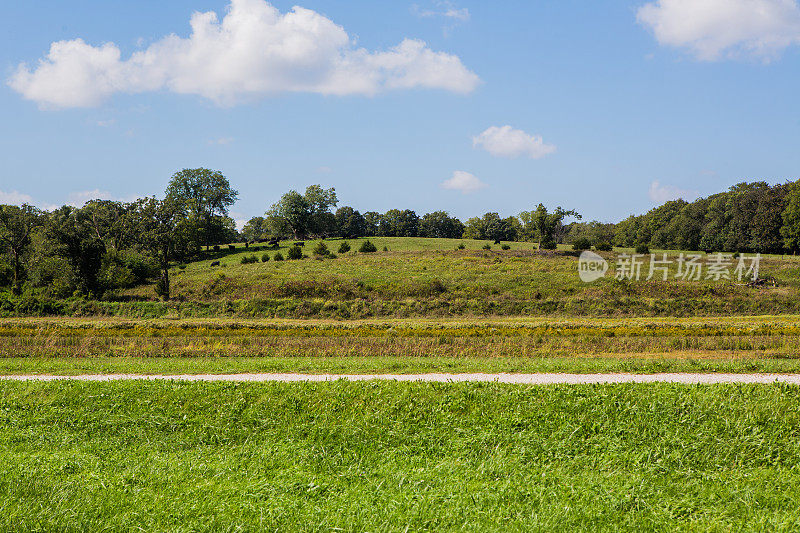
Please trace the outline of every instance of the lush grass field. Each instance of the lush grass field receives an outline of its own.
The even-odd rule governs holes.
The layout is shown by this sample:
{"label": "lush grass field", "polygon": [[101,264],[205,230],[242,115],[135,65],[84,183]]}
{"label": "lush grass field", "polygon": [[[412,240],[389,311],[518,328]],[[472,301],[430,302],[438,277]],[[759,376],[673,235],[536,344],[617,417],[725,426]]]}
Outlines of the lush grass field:
{"label": "lush grass field", "polygon": [[62,383],[0,383],[0,528],[7,530],[263,530],[354,531],[407,530],[540,531],[613,530],[797,530],[800,525],[800,389],[786,386],[577,386],[533,387],[484,384],[443,385],[383,383],[280,384]]}
{"label": "lush grass field", "polygon": [[226,319],[149,320],[38,318],[0,320],[0,373],[14,374],[27,373],[226,373],[251,372],[362,373],[479,372],[593,372],[600,371],[655,372],[671,371],[800,372],[800,316],[761,317],[742,317],[675,319],[552,319],[528,318],[468,320],[371,320],[344,322],[304,320],[240,320]]}

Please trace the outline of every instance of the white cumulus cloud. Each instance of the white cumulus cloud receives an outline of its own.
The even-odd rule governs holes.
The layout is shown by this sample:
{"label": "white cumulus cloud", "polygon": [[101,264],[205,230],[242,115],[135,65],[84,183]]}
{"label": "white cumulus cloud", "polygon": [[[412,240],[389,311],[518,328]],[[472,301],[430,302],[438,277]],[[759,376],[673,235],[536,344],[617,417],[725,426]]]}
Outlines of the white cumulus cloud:
{"label": "white cumulus cloud", "polygon": [[726,57],[754,57],[766,60],[773,59],[785,48],[800,43],[800,7],[796,0],[658,0],[646,4],[638,9],[637,18],[639,22],[650,29],[660,44],[686,49],[699,60],[711,61]]}
{"label": "white cumulus cloud", "polygon": [[494,126],[490,127],[479,135],[473,138],[473,147],[482,148],[494,156],[512,158],[526,156],[536,160],[556,151],[556,146],[545,143],[540,135],[532,135],[508,125],[500,127]]}
{"label": "white cumulus cloud", "polygon": [[35,205],[32,197],[26,194],[15,191],[11,191],[7,192],[0,190],[0,204],[5,205],[20,205],[24,204]]}
{"label": "white cumulus cloud", "polygon": [[11,88],[44,107],[60,108],[96,106],[114,94],[166,90],[180,94],[199,95],[224,106],[283,92],[305,92],[329,95],[373,95],[385,90],[420,88],[441,89],[461,93],[471,92],[480,81],[477,75],[466,68],[457,56],[432,50],[422,40],[406,39],[386,51],[371,51],[357,47],[345,29],[313,10],[297,7],[284,14],[264,0],[231,0],[227,13],[220,21],[215,12],[194,13],[191,18],[191,35],[186,38],[171,34],[124,59],[119,48],[113,42],[94,47],[81,39],[53,42],[46,56],[32,67],[22,62],[8,81]]}
{"label": "white cumulus cloud", "polygon": [[699,197],[699,191],[693,190],[683,189],[668,185],[662,185],[657,179],[651,182],[648,193],[648,195],[651,201],[658,204],[662,204],[668,201],[680,199],[691,201]]}
{"label": "white cumulus cloud", "polygon": [[465,171],[454,171],[452,177],[444,181],[441,185],[443,189],[460,191],[464,194],[471,193],[486,187],[487,185],[479,180],[477,177],[470,173]]}

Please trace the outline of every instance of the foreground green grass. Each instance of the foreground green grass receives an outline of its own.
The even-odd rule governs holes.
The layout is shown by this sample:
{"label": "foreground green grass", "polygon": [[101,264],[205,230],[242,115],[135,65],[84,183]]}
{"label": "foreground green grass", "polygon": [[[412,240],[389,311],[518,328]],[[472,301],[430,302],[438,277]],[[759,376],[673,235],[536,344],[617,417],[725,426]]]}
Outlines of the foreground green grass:
{"label": "foreground green grass", "polygon": [[380,383],[280,384],[64,383],[2,383],[0,392],[0,530],[73,530],[130,529],[159,530],[476,530],[753,530],[797,530],[800,525],[800,389],[786,386],[698,386],[658,385],[529,387],[488,384],[447,385]]}
{"label": "foreground green grass", "polygon": [[37,375],[52,374],[68,376],[86,374],[222,374],[253,373],[352,374],[490,373],[537,373],[541,372],[580,373],[624,372],[631,373],[689,372],[740,373],[800,373],[800,359],[738,357],[707,359],[658,355],[654,356],[557,357],[519,358],[497,357],[473,358],[436,357],[229,357],[86,357],[74,358],[20,357],[0,358],[0,375]]}

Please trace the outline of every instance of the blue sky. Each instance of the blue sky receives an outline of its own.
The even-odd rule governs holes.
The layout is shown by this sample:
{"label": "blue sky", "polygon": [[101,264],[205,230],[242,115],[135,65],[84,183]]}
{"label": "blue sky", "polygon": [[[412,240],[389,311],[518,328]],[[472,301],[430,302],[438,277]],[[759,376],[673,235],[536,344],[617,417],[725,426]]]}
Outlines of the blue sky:
{"label": "blue sky", "polygon": [[[295,3],[236,0],[242,25],[204,18],[205,29],[222,36],[192,35],[191,14],[213,12],[223,21],[230,6],[229,1],[25,1],[6,5],[0,25],[0,55],[5,83],[0,87],[0,151],[4,164],[0,185],[0,202],[32,202],[43,207],[80,202],[96,195],[120,200],[162,193],[171,175],[184,167],[221,169],[241,194],[231,213],[239,220],[262,214],[284,191],[315,183],[336,187],[341,203],[363,210],[413,209],[421,213],[441,209],[463,218],[495,210],[507,216],[543,204],[577,209],[587,218],[613,222],[672,198],[712,194],[743,180],[787,181],[799,178],[800,8],[795,0],[523,1],[302,2],[300,15],[287,17]],[[48,55],[52,42],[71,42],[62,56]],[[251,21],[265,13],[275,22],[252,26]],[[266,53],[266,41],[279,51]]]}

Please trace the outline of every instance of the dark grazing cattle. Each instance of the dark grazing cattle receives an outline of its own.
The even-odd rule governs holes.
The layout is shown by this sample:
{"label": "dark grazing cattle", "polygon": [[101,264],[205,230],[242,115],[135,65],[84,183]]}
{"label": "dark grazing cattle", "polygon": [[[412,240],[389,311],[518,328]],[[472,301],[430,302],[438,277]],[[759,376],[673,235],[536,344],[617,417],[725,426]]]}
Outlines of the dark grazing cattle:
{"label": "dark grazing cattle", "polygon": [[209,265],[212,267],[216,266],[220,266],[220,261],[214,261]]}
{"label": "dark grazing cattle", "polygon": [[300,247],[304,247],[305,242],[295,242],[294,245]]}

